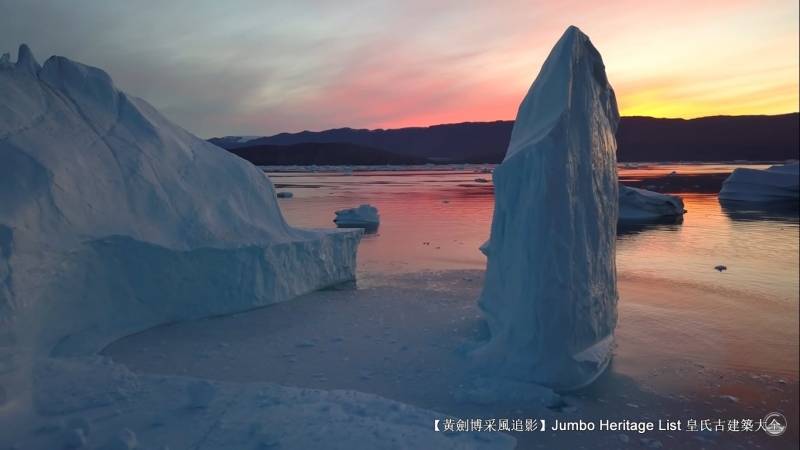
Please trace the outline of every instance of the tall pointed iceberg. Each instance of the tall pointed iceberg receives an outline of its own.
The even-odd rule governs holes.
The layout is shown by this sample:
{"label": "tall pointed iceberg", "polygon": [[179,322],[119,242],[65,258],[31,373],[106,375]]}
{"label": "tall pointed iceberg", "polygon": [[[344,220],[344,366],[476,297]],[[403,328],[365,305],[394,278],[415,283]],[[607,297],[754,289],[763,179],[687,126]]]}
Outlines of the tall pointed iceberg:
{"label": "tall pointed iceberg", "polygon": [[504,162],[494,171],[495,205],[490,240],[482,249],[488,256],[486,280],[479,302],[491,330],[491,341],[476,351],[476,356],[504,375],[562,389],[576,388],[591,382],[604,370],[609,361],[617,317],[617,298],[615,255],[615,238],[618,213],[618,194],[615,134],[619,119],[615,95],[607,79],[601,56],[584,33],[574,26],[568,28],[551,52],[519,109]]}

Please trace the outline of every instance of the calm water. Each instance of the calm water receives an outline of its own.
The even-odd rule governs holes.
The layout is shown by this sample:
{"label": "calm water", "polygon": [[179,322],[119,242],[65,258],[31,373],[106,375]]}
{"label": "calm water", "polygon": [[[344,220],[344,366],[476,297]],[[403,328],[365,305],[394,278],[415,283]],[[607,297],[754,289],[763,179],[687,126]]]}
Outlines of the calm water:
{"label": "calm water", "polygon": [[[382,224],[377,233],[365,236],[359,251],[359,280],[368,283],[372,274],[454,269],[483,269],[486,261],[477,248],[488,238],[493,206],[491,174],[477,173],[475,168],[444,170],[421,168],[417,170],[390,171],[294,173],[268,173],[278,189],[293,191],[294,198],[280,200],[282,210],[290,224],[307,227],[331,227],[335,210],[368,202],[379,208]],[[796,211],[784,213],[733,210],[722,208],[715,194],[681,193],[687,211],[683,223],[659,225],[623,232],[618,238],[617,261],[620,278],[653,278],[680,284],[709,287],[721,292],[732,291],[761,299],[791,302],[798,302],[798,217]],[[731,172],[736,165],[660,165],[620,168],[620,179],[640,180],[668,174],[674,170],[681,175],[692,175]],[[713,269],[721,263],[729,269],[721,273]],[[490,182],[478,182],[479,177]]]}

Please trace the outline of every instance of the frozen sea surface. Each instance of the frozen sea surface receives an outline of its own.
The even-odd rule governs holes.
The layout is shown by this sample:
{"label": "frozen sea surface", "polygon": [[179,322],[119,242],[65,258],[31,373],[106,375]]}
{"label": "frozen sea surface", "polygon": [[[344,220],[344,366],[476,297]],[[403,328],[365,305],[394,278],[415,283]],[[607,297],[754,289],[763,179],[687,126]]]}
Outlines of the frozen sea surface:
{"label": "frozen sea surface", "polygon": [[[797,341],[797,314],[785,315],[773,304],[756,316],[741,310],[742,299],[690,287],[678,289],[666,284],[620,282],[620,316],[615,357],[608,371],[587,390],[542,399],[539,392],[526,385],[513,386],[500,398],[494,389],[482,397],[480,376],[472,367],[466,353],[488,335],[475,301],[483,281],[481,271],[469,270],[374,276],[370,287],[317,292],[283,303],[237,315],[163,326],[117,341],[103,352],[137,372],[193,376],[235,383],[274,382],[282,385],[330,390],[357,390],[461,418],[536,418],[549,420],[603,420],[724,417],[759,418],[769,411],[780,410],[796,418],[797,372],[797,347],[785,344]],[[521,448],[620,448],[618,433],[513,433]],[[641,438],[661,441],[665,448],[736,448],[742,439],[736,434],[710,434],[703,443],[686,433],[649,433]],[[764,448],[793,448],[793,437],[775,441],[760,432],[751,438]],[[686,307],[691,300],[700,300],[701,306]],[[750,331],[743,339],[739,328]],[[498,380],[488,379],[493,389]]]}
{"label": "frozen sea surface", "polygon": [[[727,434],[662,433],[626,436],[635,444],[682,448],[794,448],[797,436],[798,324],[798,221],[796,212],[723,209],[712,192],[681,192],[688,211],[682,224],[660,224],[623,230],[617,238],[620,299],[616,354],[609,371],[587,390],[563,395],[550,405],[528,400],[523,387],[503,401],[484,402],[466,353],[488,335],[476,304],[486,261],[477,248],[487,238],[493,205],[491,184],[474,182],[475,178],[491,176],[474,170],[426,170],[296,173],[271,173],[274,184],[294,191],[294,198],[279,201],[290,225],[332,228],[335,210],[370,202],[380,209],[382,222],[378,232],[364,237],[359,252],[357,288],[316,292],[285,303],[230,316],[158,327],[113,343],[103,353],[137,372],[186,375],[233,382],[270,382],[306,388],[357,390],[464,418],[626,419],[762,417],[771,410],[782,410],[793,420],[786,439],[774,440],[759,432],[746,440]],[[592,434],[589,447],[583,434],[514,434],[522,448],[620,448],[618,433]],[[686,177],[722,176],[733,167],[676,165],[621,168],[620,178],[642,186],[665,179],[673,170]],[[722,273],[713,268],[719,263],[729,268]]]}

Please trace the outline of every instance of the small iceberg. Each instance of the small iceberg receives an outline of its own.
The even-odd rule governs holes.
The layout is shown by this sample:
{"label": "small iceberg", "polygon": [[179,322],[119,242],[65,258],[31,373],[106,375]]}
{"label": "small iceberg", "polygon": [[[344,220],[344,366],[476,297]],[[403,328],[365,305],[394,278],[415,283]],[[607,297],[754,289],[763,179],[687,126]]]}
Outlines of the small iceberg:
{"label": "small iceberg", "polygon": [[368,231],[373,231],[377,229],[380,223],[380,219],[377,208],[368,204],[363,204],[358,207],[335,211],[336,216],[333,222],[340,228],[362,228]]}
{"label": "small iceberg", "polygon": [[645,222],[655,220],[660,220],[673,218],[677,219],[681,218],[685,211],[683,202],[681,198],[677,196],[659,193],[648,190],[619,185],[619,222]]}
{"label": "small iceberg", "polygon": [[774,165],[765,170],[746,168],[738,168],[724,181],[719,196],[719,200],[725,202],[742,202],[765,203],[796,202],[800,199],[800,163],[783,165]]}

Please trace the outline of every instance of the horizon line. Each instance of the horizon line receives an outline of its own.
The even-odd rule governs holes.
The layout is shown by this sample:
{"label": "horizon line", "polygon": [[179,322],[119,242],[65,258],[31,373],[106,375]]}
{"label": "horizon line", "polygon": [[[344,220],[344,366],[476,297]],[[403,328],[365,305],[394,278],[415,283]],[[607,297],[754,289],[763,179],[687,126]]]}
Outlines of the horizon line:
{"label": "horizon line", "polygon": [[[395,127],[377,127],[375,128],[342,126],[317,130],[283,131],[271,134],[231,134],[220,136],[214,136],[204,139],[220,139],[228,137],[245,137],[249,136],[260,137],[271,137],[286,134],[315,133],[320,133],[337,130],[355,130],[378,131],[417,129],[430,128],[440,126],[460,125],[465,124],[485,124],[503,122],[515,122],[514,118],[510,119],[503,119],[476,121],[469,120],[458,122],[437,123],[426,125],[418,125]],[[800,115],[800,110],[782,113],[770,114],[717,114],[705,116],[689,117],[661,117],[642,115],[628,115],[620,116],[620,118],[644,118],[662,120],[678,120],[689,121],[713,118],[730,117],[774,117],[791,115],[796,114]]]}

